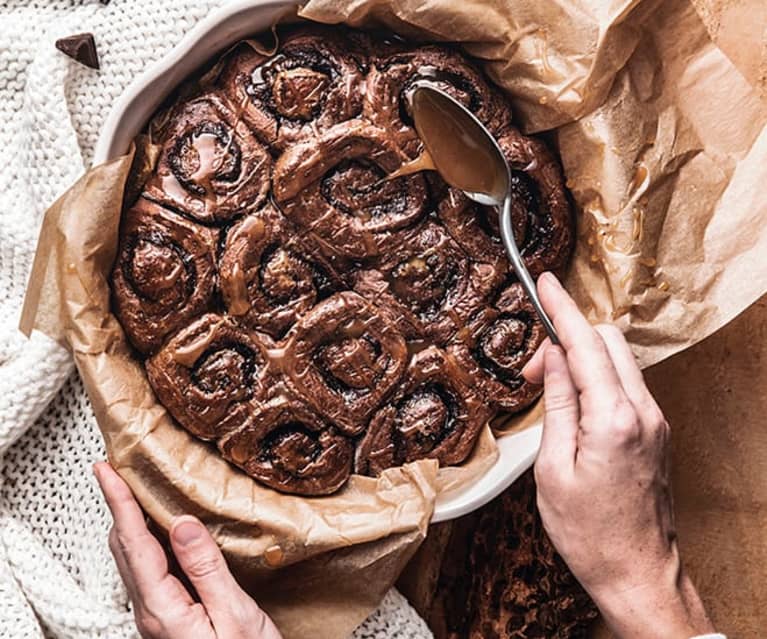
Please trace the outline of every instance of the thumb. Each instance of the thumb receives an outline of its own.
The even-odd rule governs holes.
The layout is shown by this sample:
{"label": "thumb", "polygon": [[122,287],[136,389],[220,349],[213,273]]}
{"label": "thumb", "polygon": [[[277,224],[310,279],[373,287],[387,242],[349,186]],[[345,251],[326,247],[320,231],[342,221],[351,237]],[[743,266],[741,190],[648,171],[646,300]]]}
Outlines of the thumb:
{"label": "thumb", "polygon": [[206,610],[217,635],[223,637],[261,639],[281,639],[281,635],[269,617],[260,609],[255,601],[241,588],[232,575],[218,546],[204,525],[195,517],[184,515],[173,521],[170,533],[171,544],[178,563],[197,592]]}
{"label": "thumb", "polygon": [[197,592],[215,626],[214,611],[227,611],[231,606],[233,595],[245,595],[231,574],[224,558],[218,546],[204,525],[196,518],[189,515],[184,515],[175,519],[171,527],[170,536],[172,548],[179,565]]}

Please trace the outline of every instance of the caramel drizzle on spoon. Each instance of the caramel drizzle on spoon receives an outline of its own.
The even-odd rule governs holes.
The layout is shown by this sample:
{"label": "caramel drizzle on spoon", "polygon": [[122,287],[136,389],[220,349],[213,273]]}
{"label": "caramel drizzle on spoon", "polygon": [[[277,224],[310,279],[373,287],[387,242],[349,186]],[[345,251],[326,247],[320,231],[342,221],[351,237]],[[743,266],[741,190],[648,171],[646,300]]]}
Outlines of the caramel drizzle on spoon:
{"label": "caramel drizzle on spoon", "polygon": [[390,180],[422,171],[429,170],[437,171],[433,159],[425,147],[418,156],[412,160],[405,162],[395,171],[387,175],[382,181]]}

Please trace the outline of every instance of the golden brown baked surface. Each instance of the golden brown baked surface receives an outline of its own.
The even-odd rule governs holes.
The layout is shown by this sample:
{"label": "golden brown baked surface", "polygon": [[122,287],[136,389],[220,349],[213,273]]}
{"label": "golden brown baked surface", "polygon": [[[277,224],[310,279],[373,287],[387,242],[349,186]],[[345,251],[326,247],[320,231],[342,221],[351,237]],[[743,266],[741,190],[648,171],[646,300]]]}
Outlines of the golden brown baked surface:
{"label": "golden brown baked surface", "polygon": [[474,111],[497,136],[513,168],[514,229],[532,273],[564,268],[572,248],[573,219],[559,163],[541,141],[521,135],[513,126],[507,100],[466,57],[449,47],[384,41],[362,33],[332,28],[299,28],[285,34],[274,56],[263,56],[244,42],[227,55],[213,81],[158,115],[151,128],[162,151],[140,197],[123,215],[118,252],[112,276],[114,308],[128,338],[145,362],[148,377],[158,397],[178,423],[200,438],[216,442],[222,455],[261,482],[281,491],[308,495],[327,494],[341,487],[351,472],[377,474],[388,467],[427,457],[452,465],[466,460],[484,423],[499,412],[524,410],[541,392],[524,381],[519,371],[545,336],[514,276],[499,240],[495,212],[474,204],[428,170],[388,177],[422,151],[405,103],[413,79],[427,73]]}

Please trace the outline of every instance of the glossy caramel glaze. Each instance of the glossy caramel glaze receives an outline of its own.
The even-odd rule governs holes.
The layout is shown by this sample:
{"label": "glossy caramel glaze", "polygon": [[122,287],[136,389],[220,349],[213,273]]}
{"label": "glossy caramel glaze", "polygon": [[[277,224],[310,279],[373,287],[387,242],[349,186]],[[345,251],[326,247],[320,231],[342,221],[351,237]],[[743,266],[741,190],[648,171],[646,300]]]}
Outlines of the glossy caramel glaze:
{"label": "glossy caramel glaze", "polygon": [[209,224],[224,222],[260,206],[265,200],[270,187],[271,158],[266,147],[262,145],[237,115],[235,108],[218,92],[206,92],[189,101],[180,103],[169,113],[166,125],[156,134],[162,149],[156,170],[145,186],[145,197],[198,221]]}
{"label": "glossy caramel glaze", "polygon": [[442,466],[460,463],[470,454],[479,431],[491,412],[474,386],[473,380],[451,355],[434,346],[413,355],[398,392],[374,416],[367,432],[356,451],[355,472],[376,475],[387,468],[423,458],[437,459]]}
{"label": "glossy caramel glaze", "polygon": [[523,381],[520,370],[543,338],[542,328],[515,280],[499,239],[496,213],[474,204],[441,179],[415,133],[406,105],[414,81],[426,76],[469,107],[496,136],[512,167],[513,226],[533,274],[546,269],[561,271],[570,256],[573,233],[572,215],[559,164],[543,143],[516,131],[505,99],[465,57],[449,47],[410,45],[337,28],[304,27],[284,33],[273,56],[265,56],[243,42],[206,76],[212,84],[197,88],[156,117],[151,130],[161,156],[138,201],[124,212],[112,280],[114,310],[141,357],[158,398],[180,425],[202,439],[214,441],[223,456],[261,483],[290,494],[321,495],[340,489],[352,471],[375,476],[387,468],[427,457],[449,466],[469,457],[481,427],[500,412],[519,411],[530,405],[541,391]]}

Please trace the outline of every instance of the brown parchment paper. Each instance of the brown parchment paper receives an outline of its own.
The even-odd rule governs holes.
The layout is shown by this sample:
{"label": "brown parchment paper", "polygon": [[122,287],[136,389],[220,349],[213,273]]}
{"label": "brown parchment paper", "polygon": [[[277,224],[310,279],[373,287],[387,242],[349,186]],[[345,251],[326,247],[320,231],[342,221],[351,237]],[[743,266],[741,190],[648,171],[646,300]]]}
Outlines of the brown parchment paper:
{"label": "brown parchment paper", "polygon": [[[518,125],[526,131],[551,130],[551,141],[558,146],[578,212],[577,247],[566,285],[591,320],[615,320],[624,329],[643,365],[653,363],[700,340],[735,316],[767,289],[765,203],[759,188],[767,177],[766,111],[754,87],[714,43],[695,9],[685,0],[599,3],[599,9],[576,0],[448,1],[311,0],[301,11],[309,19],[366,26],[386,26],[409,38],[462,42],[469,53],[485,61],[489,74],[509,92]],[[174,516],[188,511],[203,519],[221,545],[235,573],[277,621],[286,637],[343,638],[373,609],[425,535],[437,493],[466,485],[493,461],[497,452],[488,429],[465,467],[439,470],[427,460],[385,472],[379,479],[355,477],[335,496],[310,499],[280,495],[259,485],[221,459],[211,448],[176,426],[156,400],[109,307],[108,277],[116,250],[120,210],[132,154],[88,171],[46,214],[20,326],[27,332],[35,327],[70,347],[88,391],[113,464],[128,482],[149,515],[166,530]],[[504,426],[514,431],[540,421],[540,406]]]}
{"label": "brown parchment paper", "polygon": [[[767,107],[754,87],[715,43],[689,0],[589,2],[578,0],[473,0],[458,3],[447,0],[351,0],[309,0],[300,15],[320,21],[392,28],[413,38],[456,42],[485,63],[489,75],[510,94],[517,124],[528,133],[551,128],[578,211],[577,250],[565,285],[592,321],[615,321],[624,331],[644,367],[693,344],[725,324],[767,290],[767,269],[764,258],[767,241],[767,201],[759,187],[767,176]],[[704,0],[709,7],[729,4],[715,0]],[[719,40],[732,41],[735,37],[719,31]]]}
{"label": "brown parchment paper", "polygon": [[762,0],[692,0],[711,38],[732,61],[748,81],[752,84],[763,99],[767,98],[767,4]]}
{"label": "brown parchment paper", "polygon": [[498,455],[490,429],[486,426],[471,456],[462,466],[438,470],[436,461],[425,460],[387,471],[376,479],[354,475],[340,492],[328,497],[306,498],[280,494],[256,482],[223,460],[212,446],[199,441],[175,423],[155,398],[141,364],[131,352],[119,323],[111,313],[108,278],[116,252],[123,197],[130,198],[132,180],[127,179],[151,163],[152,146],[139,144],[137,151],[89,171],[46,212],[21,321],[22,331],[34,327],[70,347],[87,389],[112,464],[128,483],[147,514],[166,531],[175,516],[190,512],[204,521],[220,544],[237,578],[275,619],[286,639],[311,636],[332,638],[347,636],[379,603],[425,535],[437,492],[462,487],[484,472]]}
{"label": "brown parchment paper", "polygon": [[[767,626],[767,581],[764,576],[767,557],[767,431],[764,424],[767,407],[767,314],[767,295],[721,330],[695,346],[646,370],[647,384],[671,424],[672,476],[676,522],[682,559],[717,630],[731,639],[764,639]],[[593,639],[620,639],[601,625],[593,635]],[[433,536],[430,529],[429,535],[420,552]]]}

